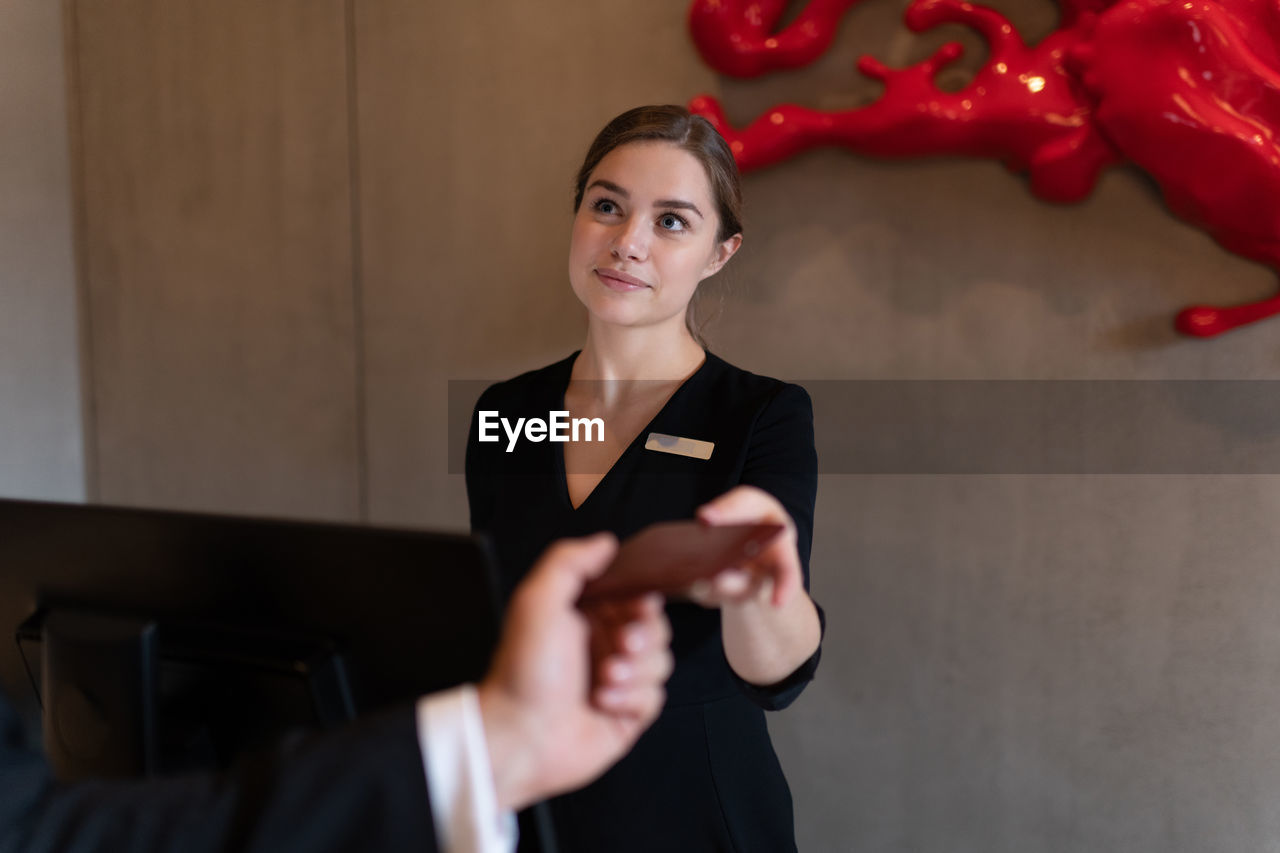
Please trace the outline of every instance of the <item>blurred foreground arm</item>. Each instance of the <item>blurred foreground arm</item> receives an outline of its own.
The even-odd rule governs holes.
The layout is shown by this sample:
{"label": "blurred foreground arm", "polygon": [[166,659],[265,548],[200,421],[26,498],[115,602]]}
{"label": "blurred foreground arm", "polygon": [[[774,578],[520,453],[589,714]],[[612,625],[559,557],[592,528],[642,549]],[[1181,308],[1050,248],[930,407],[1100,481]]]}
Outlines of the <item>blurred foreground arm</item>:
{"label": "blurred foreground arm", "polygon": [[590,538],[553,544],[515,593],[507,614],[502,640],[491,669],[478,691],[499,806],[512,809],[587,784],[623,756],[658,714],[665,700],[664,684],[674,664],[669,648],[670,632],[659,597],[655,595],[581,612],[575,605],[587,580],[600,575],[618,548],[615,538],[603,533]]}
{"label": "blurred foreground arm", "polygon": [[[0,853],[222,853],[226,851],[292,852],[482,850],[503,848],[471,841],[494,837],[499,812],[588,782],[621,757],[658,712],[670,667],[669,630],[657,599],[637,599],[607,614],[585,615],[574,606],[584,581],[602,571],[617,546],[608,535],[552,546],[513,599],[491,671],[478,687],[465,686],[420,701],[417,715],[401,711],[369,717],[338,731],[313,736],[240,764],[233,772],[158,779],[58,783],[41,754],[26,747],[16,715],[0,693]],[[489,760],[477,762],[474,749],[446,781],[434,775],[435,752],[456,744],[450,731],[432,731],[430,707],[439,702],[456,704],[463,734],[469,726]],[[438,783],[482,810],[444,810],[446,821],[436,820]],[[483,821],[486,801],[492,821],[475,831],[466,818]]]}

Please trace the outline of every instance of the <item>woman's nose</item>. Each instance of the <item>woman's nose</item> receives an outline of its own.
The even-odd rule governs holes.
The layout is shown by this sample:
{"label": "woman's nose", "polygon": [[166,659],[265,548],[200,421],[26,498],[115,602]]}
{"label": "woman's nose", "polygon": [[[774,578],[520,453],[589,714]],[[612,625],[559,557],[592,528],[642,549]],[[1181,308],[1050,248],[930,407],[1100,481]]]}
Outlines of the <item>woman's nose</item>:
{"label": "woman's nose", "polygon": [[612,246],[612,253],[616,258],[636,261],[642,261],[646,259],[648,250],[647,233],[642,220],[636,218],[628,220],[618,228]]}

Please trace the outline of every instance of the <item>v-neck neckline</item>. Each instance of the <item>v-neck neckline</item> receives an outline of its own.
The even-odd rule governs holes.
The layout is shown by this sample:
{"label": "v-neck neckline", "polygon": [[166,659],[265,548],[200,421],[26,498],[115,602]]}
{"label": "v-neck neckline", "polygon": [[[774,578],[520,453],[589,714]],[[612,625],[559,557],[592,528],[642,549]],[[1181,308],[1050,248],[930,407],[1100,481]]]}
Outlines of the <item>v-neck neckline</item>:
{"label": "v-neck neckline", "polygon": [[[677,386],[659,409],[634,437],[578,506],[573,505],[568,486],[563,443],[552,444],[556,471],[556,478],[562,503],[570,513],[578,513],[598,494],[628,456],[636,452],[635,448],[651,431],[654,426],[689,385],[706,370],[715,356],[704,348],[704,358],[701,364]],[[572,368],[582,351],[578,349],[566,361],[566,370],[559,396],[559,410],[565,410],[565,397],[572,374]]]}

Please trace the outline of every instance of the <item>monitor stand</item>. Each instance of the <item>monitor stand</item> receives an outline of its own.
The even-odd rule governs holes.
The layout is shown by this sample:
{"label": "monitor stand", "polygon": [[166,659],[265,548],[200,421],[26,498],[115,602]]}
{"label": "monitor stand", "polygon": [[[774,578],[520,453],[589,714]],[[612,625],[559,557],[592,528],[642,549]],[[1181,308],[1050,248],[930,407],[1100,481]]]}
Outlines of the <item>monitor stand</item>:
{"label": "monitor stand", "polygon": [[340,726],[356,717],[355,693],[345,657],[331,640],[263,629],[200,623],[158,625],[155,621],[75,606],[56,605],[38,611],[19,628],[19,640],[40,644],[42,725],[45,751],[57,777],[63,780],[139,776],[226,768],[240,752],[268,747],[294,728]]}
{"label": "monitor stand", "polygon": [[61,608],[47,612],[40,627],[43,647],[41,668],[44,748],[57,778],[70,780],[98,777],[140,776],[153,772],[157,768],[156,703],[157,628],[154,622],[70,608]]}

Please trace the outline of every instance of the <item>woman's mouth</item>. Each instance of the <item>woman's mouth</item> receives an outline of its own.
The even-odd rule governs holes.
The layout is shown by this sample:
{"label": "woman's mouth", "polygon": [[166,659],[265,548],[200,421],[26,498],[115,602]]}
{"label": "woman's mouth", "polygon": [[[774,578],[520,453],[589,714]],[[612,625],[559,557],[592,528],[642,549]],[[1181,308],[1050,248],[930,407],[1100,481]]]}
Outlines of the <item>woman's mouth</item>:
{"label": "woman's mouth", "polygon": [[594,272],[603,284],[610,289],[619,292],[630,292],[648,288],[648,284],[635,277],[610,268],[595,268]]}

